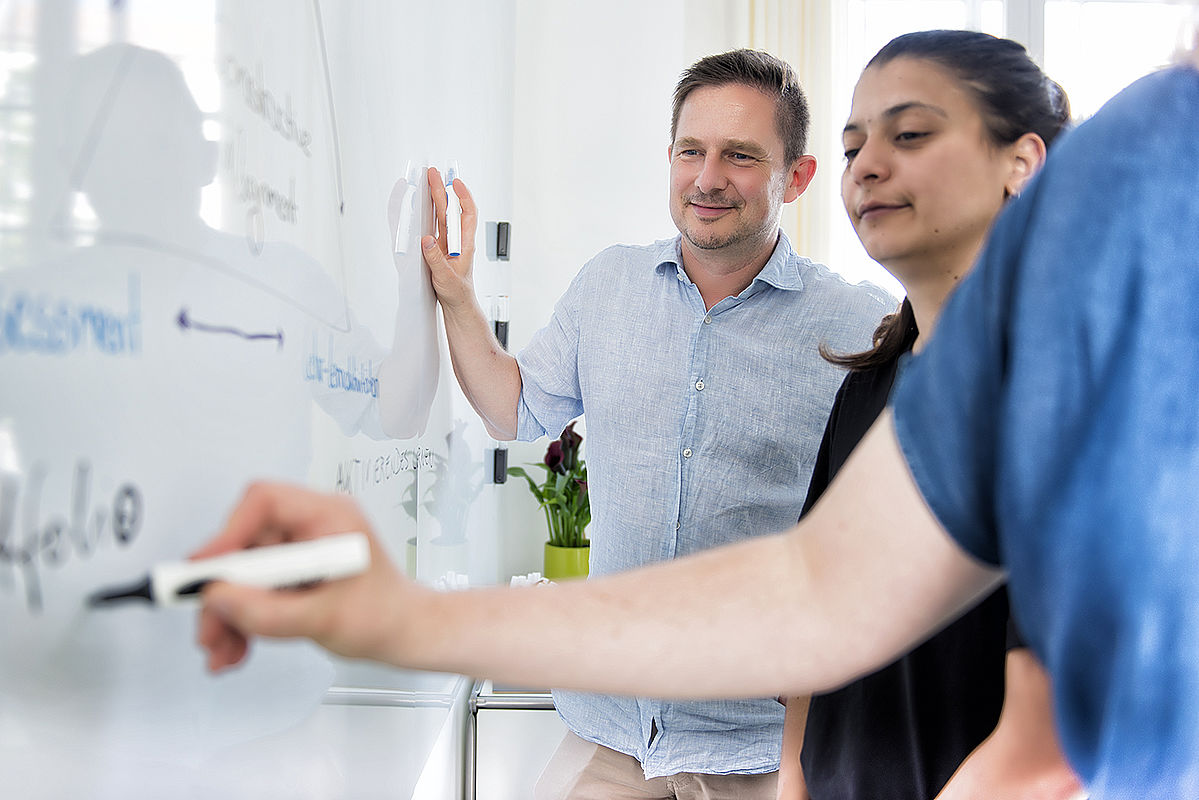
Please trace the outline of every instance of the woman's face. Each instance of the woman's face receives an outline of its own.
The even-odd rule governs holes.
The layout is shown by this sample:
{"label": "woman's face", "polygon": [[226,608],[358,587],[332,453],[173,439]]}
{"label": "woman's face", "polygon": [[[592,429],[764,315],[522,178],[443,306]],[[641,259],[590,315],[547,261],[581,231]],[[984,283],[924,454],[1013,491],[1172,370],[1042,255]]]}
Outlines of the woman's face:
{"label": "woman's face", "polygon": [[929,61],[901,58],[865,71],[855,88],[850,116],[842,137],[847,160],[842,180],[842,196],[848,215],[867,252],[901,280],[945,274],[960,277],[971,265],[995,216],[1002,206],[1013,175],[1010,148],[993,145],[972,96],[949,72]]}

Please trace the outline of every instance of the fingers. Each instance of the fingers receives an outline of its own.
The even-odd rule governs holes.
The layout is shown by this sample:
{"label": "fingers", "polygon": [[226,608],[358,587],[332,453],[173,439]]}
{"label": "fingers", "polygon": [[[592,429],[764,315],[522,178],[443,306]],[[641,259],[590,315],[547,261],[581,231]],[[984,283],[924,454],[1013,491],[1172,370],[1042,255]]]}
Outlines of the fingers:
{"label": "fingers", "polygon": [[[193,554],[192,558],[205,558],[236,550],[288,541],[308,540],[324,535],[356,530],[369,533],[373,561],[382,558],[367,521],[355,505],[346,498],[322,494],[286,484],[257,483],[250,486],[230,515],[223,530],[212,540]],[[248,651],[249,636],[258,634],[276,636],[303,634],[299,621],[304,610],[298,606],[287,608],[288,601],[298,600],[302,594],[276,593],[215,583],[205,591],[205,605],[200,614],[197,641],[208,654],[208,669],[218,671],[235,665],[244,659]]]}
{"label": "fingers", "polygon": [[452,310],[474,304],[474,291],[471,277],[478,220],[478,210],[472,194],[462,180],[454,179],[453,189],[462,212],[456,223],[461,225],[461,254],[452,258],[449,254],[446,232],[447,201],[446,190],[438,170],[430,166],[427,171],[427,180],[437,222],[437,236],[423,236],[421,240],[422,254],[429,268],[434,290],[443,309]]}
{"label": "fingers", "polygon": [[[462,258],[465,263],[471,263],[474,254],[478,215],[477,206],[470,191],[461,179],[455,178],[453,188],[461,207]],[[446,189],[439,171],[434,166],[427,169],[427,180],[434,209],[436,224],[436,236],[422,238],[422,246],[427,253],[430,249],[428,241],[435,242],[442,254],[446,254],[446,212],[447,204]]]}
{"label": "fingers", "polygon": [[244,636],[264,636],[272,638],[291,638],[310,635],[320,616],[313,599],[324,593],[317,589],[295,591],[273,590],[215,581],[203,592],[204,610],[219,619],[222,624]]}
{"label": "fingers", "polygon": [[370,565],[364,574],[336,580],[303,590],[269,590],[217,582],[205,588],[197,635],[198,644],[208,653],[208,669],[218,671],[243,661],[254,636],[283,637],[305,636],[343,655],[368,656],[380,641],[386,641],[387,629],[378,630],[380,599],[403,594],[403,582],[373,534],[369,522],[353,501],[343,496],[323,494],[286,484],[258,483],[249,487],[217,537],[196,553],[194,557],[209,557],[235,550],[279,542],[307,540],[348,531],[363,531],[370,544]]}
{"label": "fingers", "polygon": [[461,179],[455,179],[453,185],[454,190],[459,200],[462,211],[461,217],[462,239],[462,258],[472,261],[475,251],[475,243],[478,217],[477,208],[472,194]]}
{"label": "fingers", "polygon": [[429,167],[427,171],[427,179],[431,198],[434,207],[437,236],[438,243],[444,246],[445,232],[445,223],[447,200],[445,193],[445,187],[440,172],[434,167]]}
{"label": "fingers", "polygon": [[319,617],[312,605],[311,592],[280,592],[218,582],[205,587],[197,637],[198,644],[208,653],[208,669],[216,672],[240,663],[248,653],[250,637],[257,636],[279,638],[309,635]]}
{"label": "fingers", "polygon": [[239,663],[246,656],[249,641],[256,637],[283,638],[307,637],[334,653],[354,658],[381,658],[392,650],[392,641],[400,627],[395,621],[402,618],[409,606],[412,589],[373,540],[370,566],[364,574],[329,581],[309,588],[271,590],[216,581],[204,588],[197,641],[207,653],[209,670],[218,671]]}
{"label": "fingers", "polygon": [[244,635],[224,621],[218,614],[207,608],[201,611],[197,633],[197,642],[208,655],[207,668],[212,672],[217,672],[240,663],[248,652],[248,641]]}

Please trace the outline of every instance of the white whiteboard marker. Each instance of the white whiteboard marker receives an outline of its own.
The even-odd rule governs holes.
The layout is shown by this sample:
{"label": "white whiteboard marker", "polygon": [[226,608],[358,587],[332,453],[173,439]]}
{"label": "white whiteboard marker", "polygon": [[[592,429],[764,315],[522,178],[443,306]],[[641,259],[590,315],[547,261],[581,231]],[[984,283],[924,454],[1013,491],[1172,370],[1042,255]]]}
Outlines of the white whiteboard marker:
{"label": "white whiteboard marker", "polygon": [[456,160],[451,160],[446,175],[446,193],[447,197],[446,220],[446,236],[448,256],[456,257],[461,255],[462,245],[461,217],[462,211],[460,201],[453,188],[453,180],[459,177],[458,164]]}
{"label": "white whiteboard marker", "polygon": [[93,607],[133,600],[145,601],[161,606],[171,606],[197,599],[206,583],[217,580],[264,588],[298,588],[324,581],[348,577],[363,572],[370,564],[370,550],[366,535],[354,532],[334,535],[317,539],[248,549],[201,560],[163,563],[153,567],[149,576],[139,583],[120,588],[98,591],[89,598],[88,605]]}

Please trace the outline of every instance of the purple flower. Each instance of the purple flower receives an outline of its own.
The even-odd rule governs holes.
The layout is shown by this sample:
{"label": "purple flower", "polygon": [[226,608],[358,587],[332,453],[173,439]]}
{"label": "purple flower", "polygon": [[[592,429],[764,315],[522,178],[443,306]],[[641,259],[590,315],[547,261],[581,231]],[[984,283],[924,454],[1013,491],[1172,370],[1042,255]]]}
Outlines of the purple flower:
{"label": "purple flower", "polygon": [[574,431],[575,422],[571,422],[563,431],[558,440],[561,444],[561,450],[564,473],[574,470],[578,461],[578,455],[582,441],[582,436]]}
{"label": "purple flower", "polygon": [[554,440],[549,445],[544,460],[545,465],[552,471],[559,474],[566,474],[567,470],[564,466],[564,460],[563,447],[560,440]]}
{"label": "purple flower", "polygon": [[581,455],[582,436],[574,431],[574,423],[570,423],[558,438],[549,443],[542,464],[536,465],[547,471],[543,481],[536,481],[520,467],[509,468],[509,474],[524,478],[545,514],[550,544],[570,547],[587,546],[585,530],[591,519],[586,464]]}

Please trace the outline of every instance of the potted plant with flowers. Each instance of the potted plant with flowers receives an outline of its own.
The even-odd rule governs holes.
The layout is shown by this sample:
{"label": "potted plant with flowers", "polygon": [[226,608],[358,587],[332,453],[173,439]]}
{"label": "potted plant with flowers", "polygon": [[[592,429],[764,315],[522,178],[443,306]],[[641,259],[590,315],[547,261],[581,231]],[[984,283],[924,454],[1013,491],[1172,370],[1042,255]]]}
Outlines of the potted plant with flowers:
{"label": "potted plant with flowers", "polygon": [[589,561],[589,543],[585,529],[591,518],[588,494],[586,465],[581,455],[582,436],[575,431],[573,422],[568,425],[559,438],[550,442],[543,462],[533,465],[545,471],[544,479],[538,482],[522,467],[511,467],[508,471],[509,475],[524,478],[546,517],[548,538],[545,548],[544,576],[552,580],[587,576]]}

